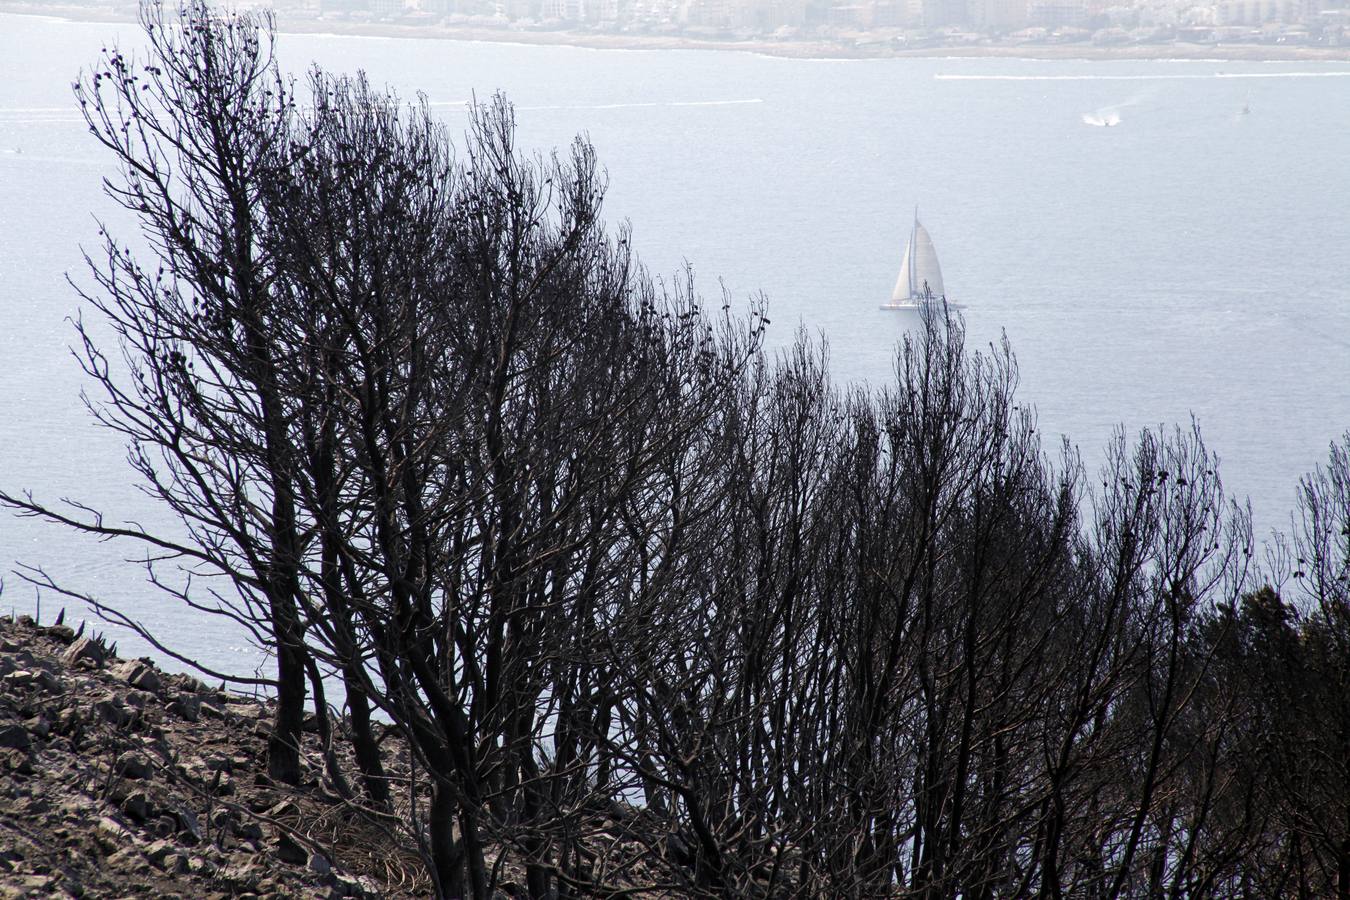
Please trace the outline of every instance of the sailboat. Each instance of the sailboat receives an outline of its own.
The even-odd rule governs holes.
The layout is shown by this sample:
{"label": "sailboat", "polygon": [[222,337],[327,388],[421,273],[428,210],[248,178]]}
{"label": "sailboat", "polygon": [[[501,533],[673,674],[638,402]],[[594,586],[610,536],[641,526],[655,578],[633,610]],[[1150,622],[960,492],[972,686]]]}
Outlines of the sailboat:
{"label": "sailboat", "polygon": [[898,310],[919,309],[930,304],[946,303],[949,308],[962,308],[962,304],[957,304],[946,300],[940,266],[931,237],[919,221],[916,207],[913,226],[906,248],[901,269],[890,302],[882,305],[882,309]]}

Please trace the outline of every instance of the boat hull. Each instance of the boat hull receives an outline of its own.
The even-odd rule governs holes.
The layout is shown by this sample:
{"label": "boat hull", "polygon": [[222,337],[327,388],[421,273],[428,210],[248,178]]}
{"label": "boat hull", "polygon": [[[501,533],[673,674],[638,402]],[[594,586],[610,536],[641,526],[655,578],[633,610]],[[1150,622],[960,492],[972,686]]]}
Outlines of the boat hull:
{"label": "boat hull", "polygon": [[927,308],[940,309],[944,306],[948,309],[954,309],[958,310],[966,308],[965,304],[946,301],[936,300],[932,301],[906,302],[894,302],[880,305],[879,308],[883,310],[902,311],[906,310],[915,311]]}

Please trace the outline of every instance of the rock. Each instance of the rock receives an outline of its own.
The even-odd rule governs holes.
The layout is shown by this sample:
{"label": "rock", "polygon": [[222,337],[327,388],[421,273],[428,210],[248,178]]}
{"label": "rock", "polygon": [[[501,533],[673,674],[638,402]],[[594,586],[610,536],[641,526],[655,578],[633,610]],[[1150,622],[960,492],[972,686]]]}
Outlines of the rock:
{"label": "rock", "polygon": [[126,708],[118,698],[112,697],[95,702],[92,707],[94,716],[119,729],[131,723],[134,715]]}
{"label": "rock", "polygon": [[67,708],[60,712],[55,718],[55,730],[59,735],[68,736],[83,728],[83,718],[76,708]]}
{"label": "rock", "polygon": [[235,786],[233,780],[230,776],[217,772],[211,780],[210,789],[211,793],[215,796],[222,797],[227,797],[235,794]]}
{"label": "rock", "polygon": [[5,749],[0,751],[0,769],[22,776],[32,775],[34,771],[31,757],[26,751],[17,749]]}
{"label": "rock", "polygon": [[0,728],[0,748],[12,748],[26,751],[31,745],[31,739],[28,732],[24,727],[17,725],[7,725]]}
{"label": "rock", "polygon": [[150,777],[154,771],[153,766],[145,756],[134,751],[127,751],[117,758],[115,766],[116,774],[134,780],[141,780]]}
{"label": "rock", "polygon": [[278,836],[274,852],[277,858],[283,862],[294,865],[306,865],[309,859],[309,854],[287,834],[283,833]]}
{"label": "rock", "polygon": [[29,719],[24,722],[24,726],[30,734],[35,736],[40,739],[46,739],[49,735],[51,731],[51,724],[45,715],[39,715]]}
{"label": "rock", "polygon": [[150,817],[152,809],[147,793],[138,790],[129,794],[121,804],[122,811],[134,822],[143,823]]}
{"label": "rock", "polygon": [[127,846],[113,853],[105,861],[106,868],[134,868],[143,858],[141,851],[136,846]]}
{"label": "rock", "polygon": [[153,842],[144,849],[143,854],[150,862],[158,868],[165,868],[165,862],[168,856],[176,853],[176,847],[168,840],[161,839]]}
{"label": "rock", "polygon": [[260,879],[260,873],[252,862],[232,864],[220,871],[218,876],[219,880],[233,887],[241,893],[252,891],[257,885]]}
{"label": "rock", "polygon": [[34,673],[26,669],[20,669],[4,676],[3,683],[5,690],[10,693],[14,693],[28,690],[34,685],[36,678]]}
{"label": "rock", "polygon": [[29,669],[36,668],[39,659],[27,648],[21,647],[13,653],[11,659],[17,668]]}
{"label": "rock", "polygon": [[26,668],[16,670],[3,677],[3,685],[10,692],[27,691],[36,688],[48,693],[57,693],[61,691],[62,685],[60,679],[53,674],[41,668]]}
{"label": "rock", "polygon": [[168,709],[176,715],[190,722],[198,722],[202,706],[200,698],[191,693],[181,693],[169,704]]}
{"label": "rock", "polygon": [[202,835],[198,818],[193,811],[180,805],[175,812],[175,817],[177,821],[179,835],[185,839],[185,843],[194,844],[200,842]]}
{"label": "rock", "polygon": [[191,694],[197,694],[204,690],[204,685],[197,679],[191,675],[181,674],[172,678],[182,691]]}
{"label": "rock", "polygon": [[31,896],[48,896],[54,890],[56,879],[48,875],[29,875],[20,882],[22,888],[31,893]]}
{"label": "rock", "polygon": [[253,720],[266,717],[266,711],[261,705],[250,700],[232,698],[226,702],[226,711],[230,714],[242,718]]}
{"label": "rock", "polygon": [[72,665],[84,660],[88,660],[96,666],[101,666],[106,658],[106,652],[102,644],[91,637],[85,636],[71,644],[63,653],[61,658],[65,662]]}
{"label": "rock", "polygon": [[39,687],[46,693],[60,693],[63,688],[61,680],[54,674],[48,671],[40,669],[36,673],[36,680]]}
{"label": "rock", "polygon": [[75,822],[80,821],[88,815],[87,799],[77,796],[64,799],[57,808],[60,818],[68,822]]}
{"label": "rock", "polygon": [[145,848],[144,853],[145,857],[157,868],[172,874],[184,874],[188,872],[190,867],[189,861],[186,855],[180,852],[176,846],[167,840],[157,840]]}
{"label": "rock", "polygon": [[228,756],[213,755],[205,759],[205,766],[208,771],[228,773],[233,771],[234,763],[233,759]]}
{"label": "rock", "polygon": [[101,832],[118,841],[129,843],[132,838],[132,833],[120,822],[109,816],[104,816],[99,819],[96,828]]}
{"label": "rock", "polygon": [[307,866],[309,870],[321,876],[325,876],[331,873],[332,869],[331,863],[322,854],[315,852],[310,856]]}
{"label": "rock", "polygon": [[155,821],[153,825],[153,831],[156,836],[160,838],[167,838],[172,836],[177,833],[178,826],[177,817],[167,814],[162,814]]}
{"label": "rock", "polygon": [[61,624],[46,627],[40,631],[48,636],[54,638],[62,643],[69,645],[75,640],[75,631],[71,627]]}

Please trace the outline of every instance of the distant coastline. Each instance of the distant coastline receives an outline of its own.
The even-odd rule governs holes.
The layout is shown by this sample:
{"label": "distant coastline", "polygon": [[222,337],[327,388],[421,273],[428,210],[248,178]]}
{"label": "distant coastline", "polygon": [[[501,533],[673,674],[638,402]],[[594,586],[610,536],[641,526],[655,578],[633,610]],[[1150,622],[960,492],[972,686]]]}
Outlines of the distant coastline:
{"label": "distant coastline", "polygon": [[[863,33],[839,39],[816,38],[780,41],[769,37],[742,39],[719,39],[685,35],[626,34],[573,30],[548,30],[466,24],[414,24],[297,18],[278,13],[278,31],[283,34],[328,34],[359,37],[433,39],[620,50],[706,50],[744,52],[787,58],[832,60],[902,58],[995,58],[1041,60],[1129,60],[1283,62],[1350,62],[1350,46],[1324,47],[1260,44],[1194,44],[1180,42],[1142,45],[1096,45],[1086,42],[1061,43],[955,44],[905,49]],[[0,0],[0,13],[62,19],[81,22],[135,22],[134,7],[95,7],[80,5],[41,5]]]}

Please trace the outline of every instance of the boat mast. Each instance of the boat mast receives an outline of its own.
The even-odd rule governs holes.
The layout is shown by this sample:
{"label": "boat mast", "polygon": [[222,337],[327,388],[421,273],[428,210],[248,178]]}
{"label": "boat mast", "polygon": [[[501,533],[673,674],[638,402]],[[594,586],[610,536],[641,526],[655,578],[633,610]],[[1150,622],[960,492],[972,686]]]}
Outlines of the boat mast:
{"label": "boat mast", "polygon": [[909,295],[912,299],[918,295],[918,289],[916,284],[917,256],[917,232],[918,226],[917,203],[914,212],[914,220],[906,256],[910,260],[909,273]]}

